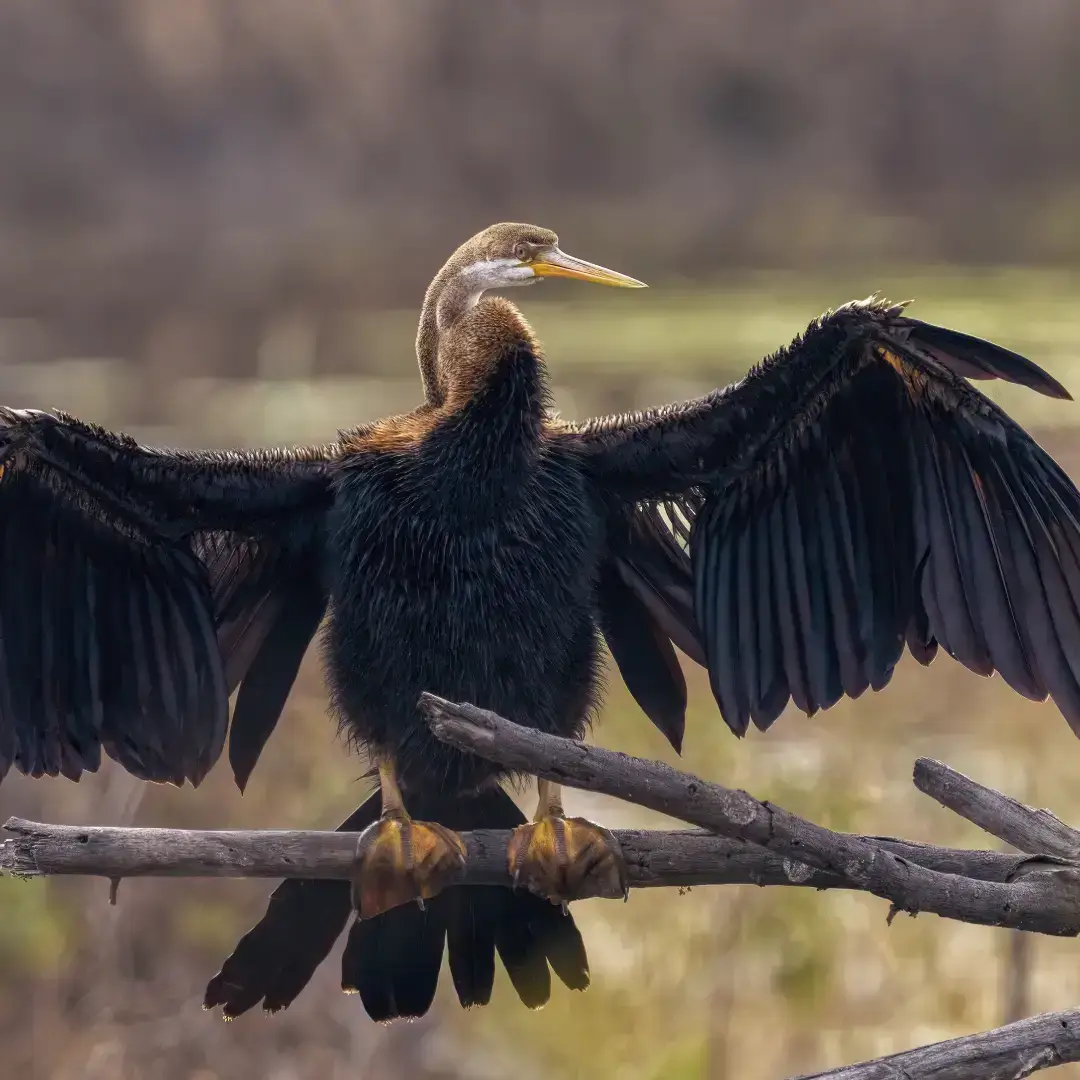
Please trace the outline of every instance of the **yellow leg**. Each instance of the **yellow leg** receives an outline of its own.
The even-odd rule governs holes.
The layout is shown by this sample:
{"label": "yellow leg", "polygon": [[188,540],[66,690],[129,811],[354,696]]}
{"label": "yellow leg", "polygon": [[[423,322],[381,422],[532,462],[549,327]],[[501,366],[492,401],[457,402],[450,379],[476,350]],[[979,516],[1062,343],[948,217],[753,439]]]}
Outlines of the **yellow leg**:
{"label": "yellow leg", "polygon": [[378,766],[378,772],[380,784],[382,816],[386,816],[390,814],[406,815],[403,796],[398,782],[394,765],[389,762],[381,761]]}
{"label": "yellow leg", "polygon": [[352,879],[353,903],[361,918],[370,918],[401,904],[414,900],[423,906],[424,900],[434,896],[456,880],[464,869],[465,845],[456,833],[436,823],[416,822],[407,814],[393,763],[384,761],[379,764],[382,811],[380,819],[363,831],[358,839]]}
{"label": "yellow leg", "polygon": [[563,817],[563,808],[560,784],[544,779],[538,779],[537,784],[538,796],[537,809],[533,817],[533,822],[538,822],[547,817]]}
{"label": "yellow leg", "polygon": [[589,896],[626,897],[628,892],[625,864],[618,842],[609,831],[582,818],[565,818],[563,811],[560,785],[539,779],[537,809],[532,821],[514,830],[508,848],[508,865],[515,886],[524,886],[558,904]]}

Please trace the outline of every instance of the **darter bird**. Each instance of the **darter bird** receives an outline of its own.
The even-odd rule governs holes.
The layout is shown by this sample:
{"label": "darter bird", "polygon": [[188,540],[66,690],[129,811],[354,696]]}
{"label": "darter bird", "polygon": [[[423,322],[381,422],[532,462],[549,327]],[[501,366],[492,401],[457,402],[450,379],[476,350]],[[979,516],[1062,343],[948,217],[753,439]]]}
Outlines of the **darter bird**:
{"label": "darter bird", "polygon": [[[1001,378],[1062,399],[1066,389],[1031,362],[994,344],[906,317],[902,306],[873,299],[838,307],[735,384],[684,404],[574,424],[551,412],[546,361],[519,309],[484,293],[553,276],[632,288],[641,282],[562,253],[555,233],[528,224],[495,224],[456,250],[426,291],[416,343],[426,400],[416,411],[355,428],[325,447],[289,451],[201,452],[152,449],[64,414],[0,409],[0,769],[78,778],[106,753],[143,780],[199,784],[229,741],[229,761],[242,788],[277,721],[306,648],[321,626],[324,668],[340,724],[377,764],[380,788],[341,827],[361,834],[352,882],[288,880],[209,985],[205,1001],[233,1017],[258,1004],[275,1011],[295,999],[357,910],[342,961],[342,980],[375,1019],[423,1015],[433,1000],[444,950],[461,1004],[488,1002],[498,953],[522,1001],[533,1007],[548,999],[552,969],[572,989],[588,984],[585,949],[563,902],[586,889],[612,896],[624,889],[624,869],[610,833],[585,820],[564,818],[558,787],[542,782],[536,817],[527,823],[500,785],[500,768],[435,741],[416,706],[422,691],[476,704],[544,731],[579,739],[596,709],[603,640],[638,704],[678,750],[683,736],[686,688],[676,650],[706,667],[722,717],[735,733],[771,726],[790,700],[807,715],[887,684],[905,647],[925,665],[940,648],[977,673],[999,675],[1027,699],[1052,697],[1074,730],[1080,730],[1080,494],[1052,458],[967,380]],[[464,858],[460,830],[513,828],[507,861],[520,889],[453,885]]]}

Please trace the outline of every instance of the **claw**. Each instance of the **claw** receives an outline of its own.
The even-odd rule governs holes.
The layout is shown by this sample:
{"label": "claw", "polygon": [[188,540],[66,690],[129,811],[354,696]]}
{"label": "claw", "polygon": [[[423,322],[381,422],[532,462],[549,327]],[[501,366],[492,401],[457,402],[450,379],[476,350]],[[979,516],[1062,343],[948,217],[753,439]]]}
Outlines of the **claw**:
{"label": "claw", "polygon": [[402,811],[388,811],[376,822],[363,831],[358,839],[352,879],[353,904],[361,918],[370,918],[399,905],[415,900],[423,910],[425,900],[436,895],[459,878],[464,868],[466,851],[463,841],[456,833],[436,823],[414,821]]}
{"label": "claw", "polygon": [[628,891],[625,863],[617,840],[610,831],[582,818],[566,818],[556,815],[547,815],[514,829],[508,848],[508,865],[515,887],[523,886],[565,907],[569,901],[588,897],[625,898]]}

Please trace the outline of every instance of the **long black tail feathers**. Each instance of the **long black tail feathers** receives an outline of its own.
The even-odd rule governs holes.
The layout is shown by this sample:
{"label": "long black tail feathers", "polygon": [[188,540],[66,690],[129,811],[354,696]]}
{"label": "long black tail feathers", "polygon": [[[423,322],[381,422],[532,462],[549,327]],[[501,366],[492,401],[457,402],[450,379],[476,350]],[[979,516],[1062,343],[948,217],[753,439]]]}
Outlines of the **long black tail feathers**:
{"label": "long black tail feathers", "polygon": [[[569,988],[583,991],[590,981],[585,947],[571,915],[531,893],[490,886],[457,886],[427,902],[424,910],[411,903],[369,920],[354,920],[342,960],[342,989],[359,995],[368,1015],[376,1022],[424,1015],[433,1004],[445,943],[448,947],[450,972],[459,1000],[464,1007],[488,1004],[491,998],[497,952],[521,1000],[530,1008],[542,1007],[550,997],[552,969]],[[351,911],[349,883],[340,881],[294,879],[284,882],[272,893],[264,918],[245,935],[206,989],[204,1008],[221,1007],[226,1020],[238,1016],[260,1003],[269,1013],[287,1007],[303,989],[344,930]],[[506,793],[497,789],[467,799],[433,796],[410,797],[409,810],[416,818],[437,821],[458,831],[480,828],[513,828],[525,819]],[[339,831],[358,831],[377,819],[382,805],[377,792],[340,826]]]}

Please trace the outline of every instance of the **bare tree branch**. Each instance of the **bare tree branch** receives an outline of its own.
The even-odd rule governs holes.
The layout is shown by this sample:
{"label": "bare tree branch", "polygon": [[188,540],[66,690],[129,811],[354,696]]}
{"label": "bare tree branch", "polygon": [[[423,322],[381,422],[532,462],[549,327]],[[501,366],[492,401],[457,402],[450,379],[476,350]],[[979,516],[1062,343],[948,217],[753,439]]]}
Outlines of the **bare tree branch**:
{"label": "bare tree branch", "polygon": [[[888,838],[835,833],[775,806],[666,766],[524,728],[485,710],[425,695],[420,704],[439,739],[514,770],[616,797],[680,818],[700,828],[674,831],[617,830],[614,834],[622,849],[632,887],[750,884],[854,889],[890,900],[890,911],[929,912],[961,921],[1066,936],[1080,934],[1080,835],[1045,811],[1035,810],[927,758],[916,762],[914,778],[919,789],[995,836],[1030,854],[959,850]],[[358,842],[356,833],[313,831],[208,831],[51,825],[13,818],[5,826],[11,838],[0,844],[0,871],[23,876],[74,874],[102,876],[114,883],[128,876],[348,878]],[[1080,1059],[1080,1009],[1030,1018],[998,1029],[807,1077],[799,1080],[904,1080],[1016,1080],[1048,1067]],[[479,830],[464,834],[468,855],[462,882],[508,886],[508,830]]]}
{"label": "bare tree branch", "polygon": [[932,1077],[936,1080],[1019,1080],[1043,1069],[1080,1060],[1080,1008],[1035,1016],[991,1031],[945,1041],[889,1056],[820,1073],[804,1075],[793,1080],[913,1080],[920,1077]]}
{"label": "bare tree branch", "polygon": [[1080,832],[1068,826],[1047,810],[1035,809],[975,781],[939,761],[921,757],[915,763],[913,781],[919,790],[980,828],[1021,851],[1055,855],[1072,861],[1080,857]]}
{"label": "bare tree branch", "polygon": [[[633,887],[736,883],[779,884],[867,891],[892,902],[890,913],[924,911],[967,922],[1070,936],[1080,933],[1080,865],[1077,861],[950,849],[832,832],[740,791],[732,791],[665,766],[526,729],[486,711],[425,695],[422,704],[439,738],[517,770],[620,797],[681,818],[711,831],[649,832],[625,830],[618,833]],[[0,870],[18,874],[93,874],[111,879],[150,875],[304,877],[346,878],[355,854],[356,836],[337,832],[221,832],[57,826],[12,819],[6,829],[15,836],[0,847]],[[465,882],[509,885],[506,861],[508,831],[482,830],[467,834],[468,854]],[[975,784],[985,799],[998,798],[1014,815],[1038,813]],[[935,775],[960,777],[939,765]],[[1001,828],[985,813],[991,831]]]}
{"label": "bare tree branch", "polygon": [[659,762],[637,758],[525,728],[495,714],[468,704],[455,704],[425,693],[419,702],[436,736],[449,744],[521,772],[529,773],[563,784],[611,795],[690,822],[732,839],[748,840],[791,861],[841,875],[863,890],[890,901],[893,911],[912,913],[926,912],[971,923],[1029,930],[1061,937],[1080,934],[1080,873],[1070,868],[1005,883],[977,881],[928,869],[864,838],[836,833],[798,817],[773,804],[681,772]]}
{"label": "bare tree branch", "polygon": [[[12,817],[3,827],[13,836],[0,845],[0,871],[24,877],[48,875],[90,875],[114,879],[145,876],[307,878],[348,878],[356,848],[356,834],[325,831],[215,831],[151,828],[89,827],[47,824]],[[616,830],[633,888],[731,884],[786,885],[825,889],[836,888],[859,889],[858,885],[837,874],[798,865],[794,874],[789,861],[744,841],[727,839],[699,830],[660,831]],[[1008,882],[1032,874],[1043,876],[1058,864],[1024,855],[950,849],[886,838],[862,838],[930,869],[984,881]],[[506,854],[509,830],[480,830],[463,834],[469,851],[464,883],[510,885]]]}

